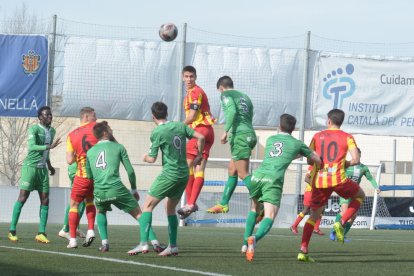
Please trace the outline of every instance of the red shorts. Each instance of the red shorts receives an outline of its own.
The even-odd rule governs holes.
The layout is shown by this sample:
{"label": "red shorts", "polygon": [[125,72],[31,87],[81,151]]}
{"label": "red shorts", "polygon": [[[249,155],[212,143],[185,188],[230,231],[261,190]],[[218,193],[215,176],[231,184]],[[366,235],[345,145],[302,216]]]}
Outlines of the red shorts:
{"label": "red shorts", "polygon": [[[208,159],[210,150],[214,142],[214,130],[212,126],[198,125],[194,130],[201,134],[205,137],[205,143],[204,148],[202,153],[203,159]],[[198,155],[197,138],[193,138],[187,143],[186,147],[186,151],[187,153],[186,158],[192,160]]]}
{"label": "red shorts", "polygon": [[354,196],[359,192],[360,186],[355,182],[350,179],[346,179],[344,182],[334,187],[328,188],[313,188],[312,192],[312,196],[311,209],[315,210],[323,206],[327,203],[330,196],[331,196],[332,192],[336,192],[339,196],[346,199],[350,198]]}
{"label": "red shorts", "polygon": [[70,198],[76,202],[78,203],[82,202],[85,198],[93,198],[93,181],[92,179],[77,177],[79,176],[75,176],[73,183],[73,185]]}
{"label": "red shorts", "polygon": [[303,205],[306,206],[311,206],[312,192],[310,191],[305,191],[304,194]]}

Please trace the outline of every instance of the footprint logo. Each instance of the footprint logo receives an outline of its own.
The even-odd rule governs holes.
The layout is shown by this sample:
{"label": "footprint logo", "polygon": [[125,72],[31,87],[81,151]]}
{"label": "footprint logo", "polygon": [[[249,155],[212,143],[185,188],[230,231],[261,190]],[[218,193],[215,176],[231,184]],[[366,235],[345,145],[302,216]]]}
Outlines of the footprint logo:
{"label": "footprint logo", "polygon": [[332,100],[332,98],[334,103],[333,108],[336,109],[341,109],[342,105],[344,99],[354,94],[355,88],[355,84],[354,80],[350,76],[354,73],[354,68],[353,64],[349,64],[345,66],[345,71],[341,68],[339,68],[326,75],[323,79],[325,83],[323,90],[323,95],[325,99]]}

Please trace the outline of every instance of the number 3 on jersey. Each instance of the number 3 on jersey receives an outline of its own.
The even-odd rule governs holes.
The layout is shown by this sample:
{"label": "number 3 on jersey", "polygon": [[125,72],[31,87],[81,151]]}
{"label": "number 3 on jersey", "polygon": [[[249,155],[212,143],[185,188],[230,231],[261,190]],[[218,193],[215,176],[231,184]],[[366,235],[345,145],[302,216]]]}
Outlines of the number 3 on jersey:
{"label": "number 3 on jersey", "polygon": [[269,157],[277,157],[282,155],[283,151],[283,143],[279,142],[276,142],[273,144],[274,150],[270,151],[269,155],[271,156]]}
{"label": "number 3 on jersey", "polygon": [[97,168],[106,169],[107,164],[106,162],[105,155],[105,151],[101,151],[103,152],[100,152],[96,161],[95,166]]}

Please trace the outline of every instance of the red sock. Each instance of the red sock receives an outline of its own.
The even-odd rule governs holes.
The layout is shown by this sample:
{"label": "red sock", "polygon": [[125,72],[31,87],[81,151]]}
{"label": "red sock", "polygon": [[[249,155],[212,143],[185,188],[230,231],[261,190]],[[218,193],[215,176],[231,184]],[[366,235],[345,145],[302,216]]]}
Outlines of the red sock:
{"label": "red sock", "polygon": [[315,221],[309,218],[306,222],[304,227],[303,230],[301,247],[301,251],[304,253],[308,253],[308,248],[313,231],[315,225]]}
{"label": "red sock", "polygon": [[96,209],[94,203],[87,203],[86,206],[86,214],[88,222],[88,230],[94,230],[95,219],[96,213]]}
{"label": "red sock", "polygon": [[296,228],[302,220],[303,219],[305,215],[301,212],[300,212],[297,217],[295,221],[292,226],[292,227]]}
{"label": "red sock", "polygon": [[321,218],[321,215],[318,220],[316,222],[314,228],[314,230],[319,231],[320,229],[319,228],[321,221],[322,216]]}
{"label": "red sock", "polygon": [[[187,202],[191,205],[195,204],[195,203],[197,200],[203,186],[204,182],[204,173],[200,172],[196,173],[196,176],[194,180],[193,188],[191,194],[191,196]],[[201,175],[202,173],[202,176],[198,176]]]}
{"label": "red sock", "polygon": [[195,179],[194,178],[193,170],[191,169],[190,168],[190,172],[187,184],[185,191],[186,195],[186,200],[189,205],[189,201],[191,198],[192,191],[193,187],[193,184]]}
{"label": "red sock", "polygon": [[70,237],[72,238],[76,238],[76,231],[78,227],[79,223],[79,216],[78,209],[74,208],[71,208],[69,211],[68,217],[69,229]]}
{"label": "red sock", "polygon": [[359,209],[363,201],[361,198],[357,198],[353,200],[352,200],[349,205],[348,208],[344,214],[341,219],[341,224],[344,225]]}

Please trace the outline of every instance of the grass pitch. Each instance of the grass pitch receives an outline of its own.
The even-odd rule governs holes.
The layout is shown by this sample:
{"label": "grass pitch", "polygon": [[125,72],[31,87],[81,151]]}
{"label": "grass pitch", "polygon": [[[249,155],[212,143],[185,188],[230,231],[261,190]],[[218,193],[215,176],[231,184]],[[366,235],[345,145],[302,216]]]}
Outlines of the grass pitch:
{"label": "grass pitch", "polygon": [[[33,240],[37,232],[37,224],[18,224],[19,243],[12,243],[7,239],[8,225],[3,223],[0,227],[0,269],[2,275],[128,275],[145,273],[149,275],[319,275],[411,275],[414,270],[414,231],[380,230],[373,231],[352,229],[348,236],[352,241],[343,245],[329,240],[328,236],[313,236],[310,248],[312,257],[316,259],[316,263],[301,263],[296,260],[302,236],[295,236],[287,229],[272,229],[266,237],[258,242],[254,261],[250,264],[240,253],[243,229],[239,228],[211,227],[187,227],[179,228],[179,257],[159,257],[153,252],[143,255],[129,256],[125,253],[139,242],[138,226],[109,226],[110,251],[106,253],[97,252],[97,247],[101,244],[98,237],[89,249],[81,246],[77,249],[66,249],[67,240],[57,237],[61,225],[48,225],[48,234],[51,244],[40,244]],[[160,241],[164,243],[167,239],[167,227],[155,227]]]}

